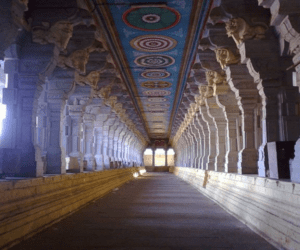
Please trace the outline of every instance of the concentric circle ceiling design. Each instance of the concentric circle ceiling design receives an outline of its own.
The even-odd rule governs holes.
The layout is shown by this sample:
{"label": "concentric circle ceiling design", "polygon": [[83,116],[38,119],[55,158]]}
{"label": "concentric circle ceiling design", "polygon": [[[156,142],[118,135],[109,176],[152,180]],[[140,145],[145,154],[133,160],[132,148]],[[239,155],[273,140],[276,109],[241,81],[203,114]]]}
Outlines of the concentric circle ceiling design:
{"label": "concentric circle ceiling design", "polygon": [[164,98],[155,97],[153,98],[148,98],[147,101],[153,103],[160,103],[167,102],[168,99]]}
{"label": "concentric circle ceiling design", "polygon": [[[113,45],[117,50],[121,65],[127,80],[127,85],[132,91],[132,98],[137,98],[132,102],[136,103],[151,136],[166,138],[170,130],[175,113],[180,101],[190,66],[196,46],[195,39],[199,38],[202,25],[197,15],[202,12],[202,7],[198,0],[170,0],[160,1],[138,0],[96,0],[100,3],[98,8],[103,9],[105,11],[109,9],[111,15],[108,13],[102,14],[109,26],[112,39],[115,40]],[[151,120],[160,116],[160,120],[164,122],[164,126],[162,132],[153,131],[153,124]],[[166,104],[169,106],[152,106],[148,104]],[[211,0],[200,0],[204,3]],[[198,32],[194,32],[196,28]]]}
{"label": "concentric circle ceiling design", "polygon": [[141,73],[141,75],[142,77],[150,79],[161,79],[166,78],[170,76],[171,76],[171,72],[170,74],[168,71],[161,69],[148,69]]}
{"label": "concentric circle ceiling design", "polygon": [[172,49],[177,45],[177,41],[173,38],[161,35],[145,35],[134,38],[130,42],[130,44],[134,49],[145,52],[163,52],[168,51]]}
{"label": "concentric circle ceiling design", "polygon": [[145,106],[152,108],[163,108],[170,107],[170,105],[168,104],[148,104]]}
{"label": "concentric circle ceiling design", "polygon": [[164,81],[148,81],[141,83],[141,86],[145,88],[151,88],[149,89],[158,88],[167,88],[171,86],[172,84],[170,82]]}
{"label": "concentric circle ceiling design", "polygon": [[143,95],[148,96],[169,96],[171,93],[171,91],[161,90],[146,90],[148,91],[143,91]]}
{"label": "concentric circle ceiling design", "polygon": [[143,67],[158,67],[156,68],[167,67],[172,65],[175,63],[175,59],[173,57],[165,55],[159,55],[155,54],[157,55],[146,55],[138,57],[134,61],[136,65]]}
{"label": "concentric circle ceiling design", "polygon": [[165,6],[150,7],[132,7],[123,13],[122,18],[125,24],[132,28],[144,31],[160,31],[164,30],[169,29],[175,26],[179,23],[181,15],[178,11],[172,8]]}

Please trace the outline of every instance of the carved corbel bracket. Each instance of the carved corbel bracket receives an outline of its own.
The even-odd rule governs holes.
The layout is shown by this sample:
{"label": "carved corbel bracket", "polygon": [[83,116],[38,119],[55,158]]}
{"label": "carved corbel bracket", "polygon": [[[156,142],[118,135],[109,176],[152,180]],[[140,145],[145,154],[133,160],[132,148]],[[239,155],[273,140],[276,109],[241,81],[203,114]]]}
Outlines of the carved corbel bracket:
{"label": "carved corbel bracket", "polygon": [[230,50],[226,48],[219,48],[215,50],[217,62],[219,62],[222,69],[223,69],[228,65],[236,64],[240,63],[240,54],[236,55]]}
{"label": "carved corbel bracket", "polygon": [[89,53],[87,49],[82,49],[84,50],[77,50],[75,51],[70,55],[68,57],[60,55],[58,59],[58,63],[57,65],[62,68],[66,68],[68,67],[73,68],[77,71],[82,74],[85,74],[86,72],[86,64],[88,63],[89,57]]}
{"label": "carved corbel bracket", "polygon": [[70,21],[66,20],[60,20],[51,25],[47,22],[43,22],[42,25],[44,26],[38,26],[33,28],[32,31],[32,41],[41,44],[47,44],[51,43],[56,45],[55,46],[61,51],[67,50],[66,49],[68,44],[73,34],[73,25]]}
{"label": "carved corbel bracket", "polygon": [[100,72],[95,71],[91,71],[87,76],[83,76],[81,75],[77,72],[75,72],[75,81],[78,85],[83,86],[90,86],[94,89],[96,90],[98,87],[98,83],[100,76]]}
{"label": "carved corbel bracket", "polygon": [[227,22],[225,27],[227,32],[228,37],[232,37],[234,40],[237,46],[238,46],[246,40],[252,39],[259,40],[265,38],[265,34],[268,28],[266,24],[265,26],[259,25],[251,26],[242,18],[232,18]]}
{"label": "carved corbel bracket", "polygon": [[20,28],[24,28],[25,30],[30,31],[30,26],[24,18],[24,11],[25,13],[28,9],[28,0],[12,0],[11,5],[11,15],[13,18],[14,23]]}

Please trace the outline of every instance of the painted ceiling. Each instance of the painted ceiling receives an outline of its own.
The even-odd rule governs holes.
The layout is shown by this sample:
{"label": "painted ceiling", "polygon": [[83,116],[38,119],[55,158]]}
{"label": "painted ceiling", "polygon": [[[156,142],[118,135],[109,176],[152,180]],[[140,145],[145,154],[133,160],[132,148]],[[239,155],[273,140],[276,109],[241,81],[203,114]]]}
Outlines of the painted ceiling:
{"label": "painted ceiling", "polygon": [[181,99],[192,61],[193,61],[197,43],[202,29],[208,7],[210,1],[188,0],[147,1],[141,0],[137,1],[131,0],[108,0],[104,1],[98,1],[102,6],[101,11],[107,25],[110,27],[109,32],[114,38],[112,40],[117,51],[117,57],[123,58],[123,63],[120,64],[123,71],[133,99],[139,112],[143,119],[150,138],[168,138],[170,133],[173,119]]}

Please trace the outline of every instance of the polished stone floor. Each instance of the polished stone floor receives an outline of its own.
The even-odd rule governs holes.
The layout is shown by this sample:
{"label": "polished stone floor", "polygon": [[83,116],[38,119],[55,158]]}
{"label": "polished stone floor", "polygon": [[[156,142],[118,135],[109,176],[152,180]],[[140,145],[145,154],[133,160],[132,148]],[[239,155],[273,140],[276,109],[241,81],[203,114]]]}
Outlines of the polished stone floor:
{"label": "polished stone floor", "polygon": [[125,184],[104,197],[96,201],[42,232],[12,248],[16,250],[59,250],[63,249],[82,250],[101,249],[132,250],[152,250],[157,249],[172,250],[199,250],[222,249],[259,250],[270,250],[275,248],[209,199],[204,196],[191,186],[174,175],[167,173],[146,173],[145,175]]}

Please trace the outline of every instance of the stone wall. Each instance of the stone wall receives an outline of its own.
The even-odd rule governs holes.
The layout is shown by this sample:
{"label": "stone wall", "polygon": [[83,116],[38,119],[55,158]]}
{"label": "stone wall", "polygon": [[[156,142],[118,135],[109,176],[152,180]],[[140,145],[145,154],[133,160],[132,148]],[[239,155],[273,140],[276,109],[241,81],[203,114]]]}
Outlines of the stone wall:
{"label": "stone wall", "polygon": [[280,249],[300,249],[300,184],[298,184],[258,177],[228,173],[224,173],[181,167],[174,167],[169,170],[181,178],[194,186],[202,193],[214,200],[226,210],[245,223],[252,229],[257,232]]}
{"label": "stone wall", "polygon": [[25,237],[30,236],[51,225],[57,222],[93,200],[101,197],[117,187],[134,178],[133,174],[145,169],[140,167],[138,168],[129,168],[86,173],[59,175],[29,179],[13,180],[0,181],[0,199],[2,204],[0,210],[0,248],[14,244]]}

